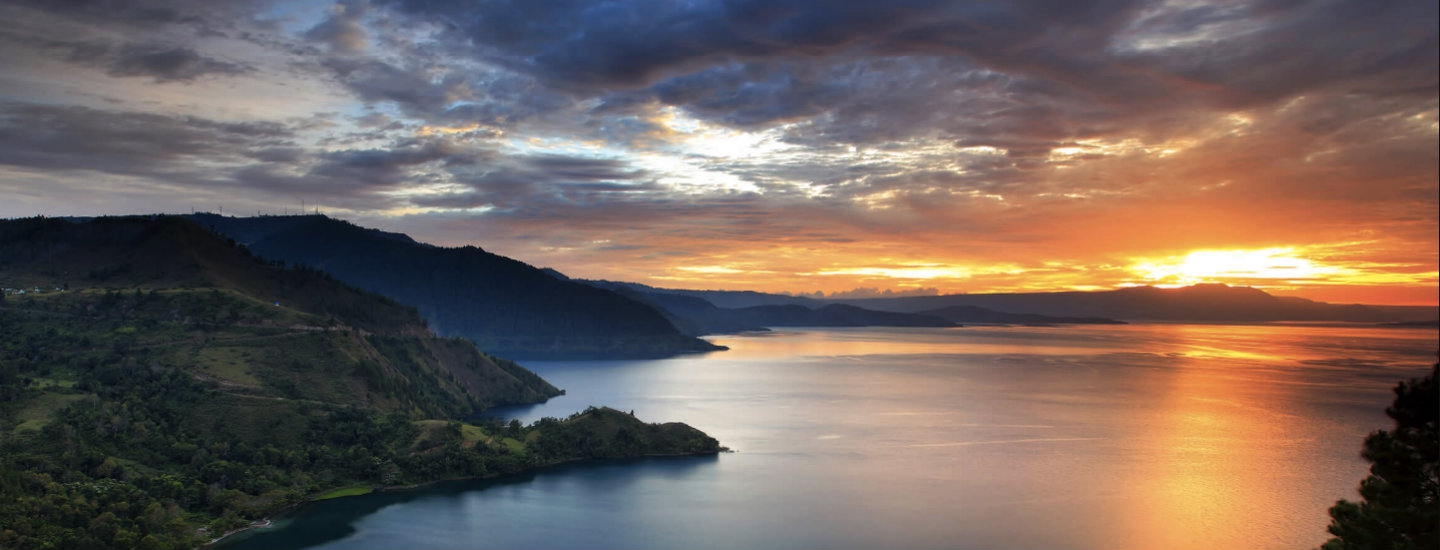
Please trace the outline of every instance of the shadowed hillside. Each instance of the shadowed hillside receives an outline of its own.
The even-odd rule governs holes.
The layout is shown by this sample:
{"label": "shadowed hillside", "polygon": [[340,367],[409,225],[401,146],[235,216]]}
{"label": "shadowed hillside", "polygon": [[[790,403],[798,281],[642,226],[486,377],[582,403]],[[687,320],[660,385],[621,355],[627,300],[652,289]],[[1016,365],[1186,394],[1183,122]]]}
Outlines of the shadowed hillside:
{"label": "shadowed hillside", "polygon": [[[434,338],[413,308],[343,284],[313,270],[276,268],[183,218],[99,218],[81,223],[55,219],[31,219],[0,222],[0,279],[6,287],[32,289],[26,297],[11,296],[4,313],[14,335],[26,334],[38,328],[66,336],[55,344],[86,339],[93,346],[122,346],[143,351],[150,362],[187,367],[233,391],[249,395],[286,397],[299,393],[314,401],[422,411],[434,415],[463,414],[495,405],[541,401],[558,390],[512,363],[483,355],[467,342]],[[57,347],[57,351],[74,355],[75,348]]]}
{"label": "shadowed hillside", "polygon": [[415,307],[437,334],[469,338],[487,352],[507,357],[534,358],[664,357],[680,353],[721,349],[707,342],[683,334],[656,309],[610,291],[560,279],[530,265],[490,253],[476,247],[446,248],[418,243],[402,235],[372,230],[322,216],[235,218],[200,213],[190,217],[205,226],[243,241],[251,250],[268,259],[318,268],[349,284],[380,293]]}

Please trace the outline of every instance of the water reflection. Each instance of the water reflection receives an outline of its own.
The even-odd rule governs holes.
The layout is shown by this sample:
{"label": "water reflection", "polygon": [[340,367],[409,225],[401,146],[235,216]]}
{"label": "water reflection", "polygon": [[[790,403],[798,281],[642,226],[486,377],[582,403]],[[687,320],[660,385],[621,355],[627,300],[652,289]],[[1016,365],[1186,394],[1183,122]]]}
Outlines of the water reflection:
{"label": "water reflection", "polygon": [[[442,482],[410,490],[393,491],[308,503],[275,522],[273,527],[245,532],[224,542],[223,548],[234,550],[298,548],[473,548],[476,544],[470,536],[474,529],[498,525],[513,528],[520,522],[533,522],[534,518],[506,518],[484,508],[487,500],[522,498],[536,487],[573,485],[570,491],[596,495],[613,494],[637,482],[638,478],[674,479],[692,476],[697,469],[714,468],[717,456],[627,459],[566,464],[533,472],[496,478]],[[386,520],[385,511],[402,505],[405,509],[405,520],[398,522]],[[624,502],[598,499],[586,505],[624,507]]]}
{"label": "water reflection", "polygon": [[[1323,510],[1297,510],[1292,495],[1302,492],[1309,479],[1296,479],[1287,466],[1310,463],[1305,453],[1310,442],[1298,438],[1285,425],[1305,420],[1273,408],[1290,402],[1291,385],[1214,375],[1214,369],[1195,360],[1178,361],[1152,417],[1143,423],[1133,446],[1137,454],[1136,491],[1124,500],[1128,507],[1119,527],[1128,529],[1125,546],[1167,548],[1257,547],[1284,547],[1285,537],[1276,535],[1278,524],[1263,525],[1278,514],[1287,516],[1293,530],[1304,524],[1309,532],[1323,533],[1326,517]],[[1226,358],[1255,359],[1253,354],[1226,354]]]}
{"label": "water reflection", "polygon": [[659,361],[539,362],[527,365],[570,393],[542,405],[509,411],[524,420],[565,416],[596,403],[633,411],[644,420],[684,420],[741,451],[696,467],[670,469],[640,462],[620,469],[576,469],[434,499],[358,501],[351,517],[306,515],[301,525],[340,523],[353,532],[328,544],[338,547],[793,548],[1313,547],[1325,539],[1326,508],[1338,498],[1351,498],[1367,467],[1357,454],[1365,434],[1388,423],[1382,412],[1396,380],[1422,374],[1435,357],[1437,332],[1327,326],[1128,325],[1124,326],[792,331],[718,338],[731,352]]}

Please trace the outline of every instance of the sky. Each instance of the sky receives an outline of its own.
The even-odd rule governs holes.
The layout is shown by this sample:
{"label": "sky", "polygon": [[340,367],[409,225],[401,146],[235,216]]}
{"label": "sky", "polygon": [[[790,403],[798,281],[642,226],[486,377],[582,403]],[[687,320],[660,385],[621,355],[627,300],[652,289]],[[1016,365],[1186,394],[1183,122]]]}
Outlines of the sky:
{"label": "sky", "polygon": [[1440,301],[1440,142],[1436,1],[843,1],[833,0],[633,1],[441,0],[274,2],[251,0],[0,0],[0,217],[210,212],[238,215],[317,212],[447,246],[473,245],[575,277],[632,281],[673,288],[739,289],[848,296],[1082,290],[1220,282],[1332,302],[1431,305]]}

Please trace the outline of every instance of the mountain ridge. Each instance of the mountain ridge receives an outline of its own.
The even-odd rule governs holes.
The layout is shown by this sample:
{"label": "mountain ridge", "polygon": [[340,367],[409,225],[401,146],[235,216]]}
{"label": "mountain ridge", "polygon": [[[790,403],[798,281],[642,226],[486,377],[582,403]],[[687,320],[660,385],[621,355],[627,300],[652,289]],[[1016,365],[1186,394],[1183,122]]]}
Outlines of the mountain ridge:
{"label": "mountain ridge", "polygon": [[[1171,289],[1145,286],[1103,291],[1072,291],[1025,293],[962,294],[853,299],[825,299],[748,291],[669,289],[634,283],[591,281],[595,284],[626,288],[649,295],[678,296],[701,299],[718,308],[750,307],[756,305],[800,305],[815,308],[830,304],[843,304],[879,311],[934,314],[936,310],[959,306],[983,308],[999,314],[1016,315],[1037,315],[1055,318],[1131,321],[1255,322],[1292,321],[1326,321],[1375,323],[1428,321],[1436,318],[1440,308],[1432,306],[1396,306],[1357,304],[1334,304],[1295,297],[1272,295],[1260,289],[1219,284],[1203,284]],[[1044,323],[1061,323],[1065,321],[1051,320]],[[1019,325],[1027,321],[1010,321]]]}
{"label": "mountain ridge", "polygon": [[[183,335],[187,330],[240,332],[244,338],[278,339],[336,356],[334,380],[350,379],[355,385],[334,391],[380,396],[390,389],[416,385],[443,389],[408,405],[433,413],[466,413],[461,408],[542,401],[560,391],[509,361],[479,354],[462,341],[435,338],[415,309],[380,295],[341,284],[325,274],[306,268],[285,269],[267,262],[179,217],[103,217],[90,220],[35,219],[0,222],[0,274],[14,285],[62,289],[44,295],[42,305],[57,309],[58,314],[104,322],[144,321],[175,324],[171,332]],[[267,383],[256,384],[260,372],[223,381],[239,386],[254,386],[264,396],[281,388],[314,386],[317,373],[289,377],[283,369],[275,369]],[[247,352],[258,361],[288,362],[286,357],[267,358],[268,349]],[[492,393],[491,389],[502,386],[519,393]],[[405,380],[389,387],[394,375]],[[201,343],[194,354],[201,355],[207,344]],[[184,340],[173,345],[190,346]]]}
{"label": "mountain ridge", "polygon": [[473,246],[450,248],[424,244],[400,234],[364,228],[350,223],[318,215],[239,218],[197,213],[187,217],[226,235],[241,235],[240,241],[256,253],[272,260],[315,267],[349,284],[385,295],[415,307],[439,335],[466,337],[493,355],[525,359],[653,358],[724,349],[681,332],[658,311],[648,305],[607,290],[564,280],[523,262],[494,254]]}
{"label": "mountain ridge", "polygon": [[[1030,314],[1012,314],[975,307],[949,308],[912,312],[900,312],[869,309],[841,302],[828,303],[807,298],[749,292],[719,291],[670,291],[639,284],[608,281],[584,281],[585,283],[608,288],[646,302],[667,313],[676,325],[691,334],[716,334],[767,330],[771,327],[849,327],[872,326],[909,327],[953,327],[965,324],[1019,324],[1042,325],[1077,324],[1118,324],[1122,322],[1109,319],[1088,317],[1058,317]],[[701,296],[710,297],[738,307],[719,307]],[[770,296],[776,297],[776,304],[744,305],[764,301]]]}
{"label": "mountain ridge", "polygon": [[1073,291],[1049,293],[963,294],[931,297],[912,297],[847,300],[841,302],[895,311],[921,310],[956,305],[975,306],[1012,313],[1025,313],[1058,316],[1099,317],[1133,321],[1263,322],[1288,321],[1329,321],[1374,323],[1434,319],[1436,309],[1419,306],[1380,306],[1360,304],[1333,304],[1296,297],[1276,296],[1257,288],[1211,283],[1175,288],[1143,286],[1104,291]]}

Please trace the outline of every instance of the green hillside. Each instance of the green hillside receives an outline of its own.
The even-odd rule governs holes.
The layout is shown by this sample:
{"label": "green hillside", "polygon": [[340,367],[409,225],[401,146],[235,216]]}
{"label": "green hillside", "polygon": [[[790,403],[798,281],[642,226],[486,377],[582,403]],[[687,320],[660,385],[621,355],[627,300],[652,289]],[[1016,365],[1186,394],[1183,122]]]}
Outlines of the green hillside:
{"label": "green hillside", "polygon": [[[629,417],[623,444],[615,444],[617,431],[576,419],[525,426],[475,426],[457,421],[494,405],[540,402],[561,392],[515,363],[485,355],[466,340],[434,338],[413,309],[374,294],[347,287],[314,270],[270,266],[188,220],[163,218],[106,218],[82,222],[46,219],[0,221],[0,354],[0,548],[188,548],[305,499],[345,487],[375,487],[510,472],[575,458],[716,451],[718,444],[694,429],[647,425]],[[672,430],[681,430],[684,445],[674,446]]]}

